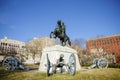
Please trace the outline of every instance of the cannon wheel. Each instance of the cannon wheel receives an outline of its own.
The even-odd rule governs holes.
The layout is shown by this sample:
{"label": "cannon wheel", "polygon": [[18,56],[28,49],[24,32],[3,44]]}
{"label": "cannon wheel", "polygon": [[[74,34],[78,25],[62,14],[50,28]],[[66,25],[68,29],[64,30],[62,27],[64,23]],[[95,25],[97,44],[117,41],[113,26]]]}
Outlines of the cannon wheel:
{"label": "cannon wheel", "polygon": [[2,66],[5,71],[7,71],[11,70],[11,71],[15,70],[15,69],[17,66],[17,62],[15,58],[11,56],[6,57],[3,61]]}
{"label": "cannon wheel", "polygon": [[108,67],[108,63],[107,59],[103,58],[101,58],[98,60],[97,67],[100,68],[107,68]]}
{"label": "cannon wheel", "polygon": [[48,53],[47,56],[47,76],[50,76],[50,72],[49,74],[50,68],[50,61],[48,57]]}
{"label": "cannon wheel", "polygon": [[76,71],[76,62],[75,55],[73,54],[71,54],[69,58],[68,69],[68,71],[70,75],[74,75]]}
{"label": "cannon wheel", "polygon": [[97,58],[93,60],[93,64],[96,64],[97,65],[99,58]]}

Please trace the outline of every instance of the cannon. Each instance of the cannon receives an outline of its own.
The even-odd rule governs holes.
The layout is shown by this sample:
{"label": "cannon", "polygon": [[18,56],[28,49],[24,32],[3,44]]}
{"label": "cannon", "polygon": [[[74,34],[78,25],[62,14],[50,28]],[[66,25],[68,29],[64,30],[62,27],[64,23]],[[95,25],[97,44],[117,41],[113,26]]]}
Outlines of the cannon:
{"label": "cannon", "polygon": [[9,56],[8,56],[4,58],[2,62],[2,66],[3,70],[8,71],[14,71],[15,69],[28,70],[30,69],[28,67],[27,69],[17,57]]}
{"label": "cannon", "polygon": [[106,58],[97,58],[93,60],[93,64],[89,67],[87,68],[90,69],[95,68],[96,67],[100,69],[105,68],[109,67],[108,66],[108,62]]}
{"label": "cannon", "polygon": [[68,63],[65,63],[63,57],[65,56],[62,54],[60,54],[60,57],[57,61],[56,59],[57,63],[55,64],[53,64],[49,59],[48,54],[46,54],[47,58],[47,76],[51,76],[49,75],[57,73],[57,70],[59,67],[59,71],[58,72],[63,73],[63,68],[64,66],[67,70],[67,71],[70,75],[74,75],[76,71],[76,61],[75,56],[76,55],[72,54],[69,56],[69,60]]}

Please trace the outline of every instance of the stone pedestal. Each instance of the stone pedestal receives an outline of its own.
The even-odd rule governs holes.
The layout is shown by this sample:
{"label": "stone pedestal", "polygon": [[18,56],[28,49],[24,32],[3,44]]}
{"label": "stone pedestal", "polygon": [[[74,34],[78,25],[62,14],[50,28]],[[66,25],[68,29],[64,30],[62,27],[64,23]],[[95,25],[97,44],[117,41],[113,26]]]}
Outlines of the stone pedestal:
{"label": "stone pedestal", "polygon": [[76,71],[80,70],[81,68],[78,57],[77,52],[73,49],[66,46],[63,46],[65,47],[58,45],[54,45],[56,46],[48,47],[47,47],[43,49],[41,58],[40,62],[39,71],[42,72],[46,72],[47,70],[47,56],[46,55],[48,54],[49,59],[51,63],[56,64],[57,59],[59,59],[61,53],[62,54],[64,55],[64,60],[66,64],[69,62],[69,56],[72,54],[74,54],[76,59]]}

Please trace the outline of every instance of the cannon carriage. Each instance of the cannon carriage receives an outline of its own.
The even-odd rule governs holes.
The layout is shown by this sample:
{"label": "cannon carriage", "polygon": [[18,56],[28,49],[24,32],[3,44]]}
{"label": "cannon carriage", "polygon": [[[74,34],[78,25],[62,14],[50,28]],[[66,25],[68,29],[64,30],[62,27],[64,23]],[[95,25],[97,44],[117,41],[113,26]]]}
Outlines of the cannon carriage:
{"label": "cannon carriage", "polygon": [[[60,60],[60,58],[63,58],[64,55],[63,54],[60,54],[60,58],[58,59],[56,64],[54,64],[49,60],[48,54],[46,56],[47,56],[47,76],[50,76],[51,74],[53,74],[57,72],[57,68],[59,68],[59,71],[58,72],[63,73],[64,71],[63,69],[66,68],[67,71],[70,75],[74,75],[76,71],[76,59],[75,59],[75,55],[73,54],[70,55],[70,56],[68,56],[69,57],[69,60],[68,63],[66,63],[64,62],[64,59],[63,60]],[[61,57],[61,55],[63,55],[62,57]],[[64,67],[64,68],[63,68]]]}
{"label": "cannon carriage", "polygon": [[2,67],[4,71],[13,71],[17,69],[24,70],[28,70],[30,69],[24,66],[19,58],[15,56],[7,56],[3,58],[5,59],[2,60]]}
{"label": "cannon carriage", "polygon": [[105,68],[109,67],[108,66],[108,60],[105,58],[97,58],[93,60],[93,64],[89,67],[87,68],[90,69],[95,68],[95,67],[100,69]]}

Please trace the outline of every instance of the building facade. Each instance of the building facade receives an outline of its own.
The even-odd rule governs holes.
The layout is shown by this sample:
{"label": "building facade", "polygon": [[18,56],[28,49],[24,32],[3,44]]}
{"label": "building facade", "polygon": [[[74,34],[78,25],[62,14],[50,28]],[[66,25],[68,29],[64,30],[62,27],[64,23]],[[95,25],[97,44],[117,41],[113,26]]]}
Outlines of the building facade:
{"label": "building facade", "polygon": [[14,53],[12,54],[17,53],[22,53],[25,49],[25,43],[21,41],[9,39],[6,37],[2,38],[4,39],[0,39],[0,54],[7,54],[12,53],[10,54]]}
{"label": "building facade", "polygon": [[86,41],[86,49],[87,53],[94,53],[98,51],[100,52],[104,52],[108,54],[109,54],[113,53],[115,56],[117,64],[118,63],[120,63],[120,34],[116,35],[114,35],[103,37],[92,39]]}

